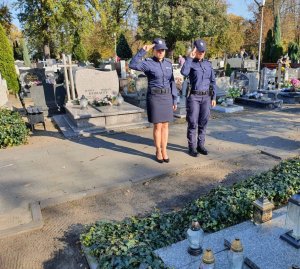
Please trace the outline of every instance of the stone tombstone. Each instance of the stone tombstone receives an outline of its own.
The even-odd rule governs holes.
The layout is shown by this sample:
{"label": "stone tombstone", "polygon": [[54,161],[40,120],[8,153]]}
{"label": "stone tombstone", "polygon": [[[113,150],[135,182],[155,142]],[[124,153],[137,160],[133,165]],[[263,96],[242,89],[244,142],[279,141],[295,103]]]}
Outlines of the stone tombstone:
{"label": "stone tombstone", "polygon": [[147,77],[140,77],[136,79],[136,91],[138,92],[144,90],[148,91],[147,90],[148,86],[148,81]]}
{"label": "stone tombstone", "polygon": [[294,68],[287,68],[285,74],[286,72],[287,79],[285,80],[290,80],[294,78],[298,79],[298,74],[299,76],[298,71],[298,69]]}
{"label": "stone tombstone", "polygon": [[96,99],[102,99],[107,96],[117,96],[119,92],[119,79],[116,71],[101,71],[90,69],[79,69],[75,74],[75,85],[77,93],[79,100],[83,94],[91,103]]}
{"label": "stone tombstone", "polygon": [[121,76],[121,78],[126,78],[126,61],[122,60],[120,62]]}
{"label": "stone tombstone", "polygon": [[211,61],[213,69],[219,69],[224,68],[224,65],[225,63],[223,59],[212,59]]}
{"label": "stone tombstone", "polygon": [[246,75],[249,80],[248,90],[251,92],[257,91],[258,90],[259,78],[259,73],[257,72],[252,72],[250,73],[246,73]]}
{"label": "stone tombstone", "polygon": [[266,89],[268,88],[268,84],[271,83],[275,83],[276,73],[276,69],[269,69],[266,67],[262,69],[261,74],[261,88]]}
{"label": "stone tombstone", "polygon": [[256,70],[256,63],[257,61],[255,60],[245,59],[243,63],[243,68],[246,68],[248,70]]}
{"label": "stone tombstone", "polygon": [[211,60],[211,61],[213,69],[219,69],[218,62],[218,60],[216,59],[215,59]]}
{"label": "stone tombstone", "polygon": [[216,79],[216,95],[217,97],[226,95],[227,94],[227,90],[230,86],[230,77],[219,77],[217,78]]}
{"label": "stone tombstone", "polygon": [[45,113],[45,114],[50,116],[54,114],[60,113],[63,111],[63,107],[65,100],[66,92],[63,86],[56,83],[56,75],[52,72],[47,72],[43,69],[35,68],[36,69],[25,70],[21,70],[20,79],[21,86],[23,91],[33,100],[35,106],[40,107]]}
{"label": "stone tombstone", "polygon": [[5,79],[2,79],[1,74],[0,75],[0,107],[2,107],[6,105],[8,101],[8,91],[7,84]]}
{"label": "stone tombstone", "polygon": [[241,72],[236,72],[234,77],[233,84],[239,87],[244,87],[248,88],[249,86],[249,79],[247,75]]}
{"label": "stone tombstone", "polygon": [[242,62],[243,62],[242,58],[229,58],[228,60],[227,58],[227,63],[229,64],[231,68],[241,68],[242,66]]}
{"label": "stone tombstone", "polygon": [[220,60],[219,63],[219,68],[224,68],[225,66],[225,61],[224,60]]}

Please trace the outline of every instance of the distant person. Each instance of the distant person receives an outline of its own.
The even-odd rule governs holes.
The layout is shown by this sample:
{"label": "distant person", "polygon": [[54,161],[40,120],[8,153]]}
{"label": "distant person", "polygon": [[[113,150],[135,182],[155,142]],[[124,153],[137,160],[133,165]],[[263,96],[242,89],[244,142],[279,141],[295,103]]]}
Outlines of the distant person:
{"label": "distant person", "polygon": [[[129,66],[132,69],[144,72],[148,79],[148,88],[146,100],[147,106],[148,121],[153,124],[153,136],[156,149],[156,161],[160,163],[164,162],[168,163],[170,160],[167,153],[167,148],[169,128],[169,122],[173,120],[173,113],[177,108],[177,90],[173,74],[172,63],[170,59],[165,58],[167,47],[164,40],[160,38],[155,38],[152,45],[146,45],[141,49],[138,52],[132,59]],[[142,58],[152,49],[153,51],[153,57],[142,60]]]}
{"label": "distant person", "polygon": [[241,48],[240,52],[239,57],[240,58],[244,59],[248,57],[248,55],[244,48]]}
{"label": "distant person", "polygon": [[181,55],[179,55],[178,64],[179,62],[179,67],[182,67],[185,62],[185,58]]}
{"label": "distant person", "polygon": [[256,60],[256,57],[254,52],[252,51],[250,55],[250,59],[252,60]]}

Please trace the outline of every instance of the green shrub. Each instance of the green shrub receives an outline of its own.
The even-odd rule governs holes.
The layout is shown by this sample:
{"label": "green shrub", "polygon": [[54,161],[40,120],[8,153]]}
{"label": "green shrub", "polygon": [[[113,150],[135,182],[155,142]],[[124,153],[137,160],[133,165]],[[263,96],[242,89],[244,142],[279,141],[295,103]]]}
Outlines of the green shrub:
{"label": "green shrub", "polygon": [[4,30],[2,26],[0,24],[0,72],[3,78],[7,81],[7,85],[9,90],[14,93],[17,93],[19,90],[19,85],[15,68],[14,64],[13,51],[13,50]]}
{"label": "green shrub", "polygon": [[241,90],[237,87],[229,87],[227,93],[226,97],[232,98],[234,99],[238,97],[240,97],[241,93]]}
{"label": "green shrub", "polygon": [[25,123],[21,117],[19,113],[4,109],[0,109],[0,148],[4,148],[10,146],[19,145],[23,144],[27,142],[28,130],[26,127]]}
{"label": "green shrub", "polygon": [[231,67],[229,63],[226,64],[225,72],[225,76],[229,76],[230,78],[232,71]]}
{"label": "green shrub", "polygon": [[287,203],[289,197],[297,192],[300,187],[300,158],[295,158],[283,162],[269,171],[265,172],[229,187],[218,187],[214,189],[208,194],[192,202],[180,211],[168,213],[161,213],[158,211],[147,217],[132,217],[123,221],[111,221],[113,222],[100,221],[88,229],[87,232],[81,235],[81,241],[83,245],[91,249],[91,254],[99,258],[100,268],[104,269],[113,268],[123,269],[132,268],[139,268],[140,263],[145,263],[153,269],[165,268],[162,261],[153,253],[153,250],[170,245],[186,238],[186,231],[192,219],[197,218],[206,232],[214,232],[241,222],[250,219],[252,215],[252,202],[261,197],[265,196],[277,206]]}
{"label": "green shrub", "polygon": [[128,44],[128,43],[124,34],[121,34],[118,41],[117,45],[116,50],[117,55],[122,59],[130,59],[132,56],[132,51]]}

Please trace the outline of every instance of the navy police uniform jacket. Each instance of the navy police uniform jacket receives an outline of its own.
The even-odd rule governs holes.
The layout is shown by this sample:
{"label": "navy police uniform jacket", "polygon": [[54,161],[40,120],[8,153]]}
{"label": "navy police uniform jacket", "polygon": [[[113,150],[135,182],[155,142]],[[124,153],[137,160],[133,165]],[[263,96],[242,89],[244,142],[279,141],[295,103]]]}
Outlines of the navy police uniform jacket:
{"label": "navy police uniform jacket", "polygon": [[189,78],[191,85],[191,90],[194,91],[208,91],[210,86],[211,85],[213,89],[213,94],[212,99],[215,100],[216,98],[216,84],[214,71],[211,62],[205,59],[200,61],[196,58],[192,59],[191,57],[187,57],[187,59],[184,64],[181,70],[181,74],[186,77],[189,76]]}
{"label": "navy police uniform jacket", "polygon": [[141,59],[148,53],[144,49],[140,49],[136,55],[132,59],[129,65],[129,68],[140,71],[144,72],[148,79],[148,86],[151,90],[153,88],[166,89],[170,89],[172,94],[173,100],[173,104],[176,105],[177,101],[177,90],[174,78],[173,73],[172,63],[170,59],[164,58],[161,62],[154,57],[143,60]]}

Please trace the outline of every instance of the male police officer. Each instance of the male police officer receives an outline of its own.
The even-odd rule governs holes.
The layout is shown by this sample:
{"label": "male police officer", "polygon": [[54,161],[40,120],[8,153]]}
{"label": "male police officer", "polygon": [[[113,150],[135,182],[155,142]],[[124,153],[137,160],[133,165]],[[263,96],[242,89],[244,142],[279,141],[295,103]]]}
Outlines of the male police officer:
{"label": "male police officer", "polygon": [[[206,48],[206,43],[202,40],[197,40],[193,43],[195,47],[187,58],[181,70],[181,74],[185,76],[189,76],[191,87],[190,93],[187,99],[186,110],[187,108],[187,119],[188,125],[187,134],[189,153],[192,157],[197,157],[199,152],[200,153],[207,156],[208,152],[204,146],[206,129],[210,114],[210,107],[216,105],[216,98],[215,89],[216,85],[215,81],[215,77],[211,62],[204,59]],[[198,137],[197,134],[197,127],[198,129]],[[210,89],[211,86],[212,92]]]}

